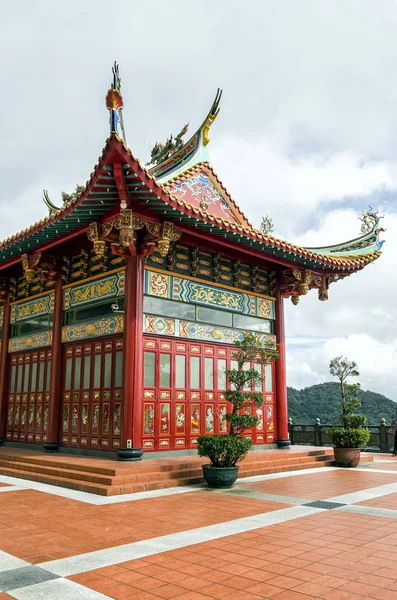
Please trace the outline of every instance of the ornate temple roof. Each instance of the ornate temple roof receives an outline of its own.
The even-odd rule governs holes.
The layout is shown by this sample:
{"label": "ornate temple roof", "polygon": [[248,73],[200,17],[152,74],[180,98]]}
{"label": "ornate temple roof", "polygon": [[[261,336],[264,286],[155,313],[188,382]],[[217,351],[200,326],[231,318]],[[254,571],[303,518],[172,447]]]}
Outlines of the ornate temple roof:
{"label": "ornate temple roof", "polygon": [[132,206],[141,206],[149,209],[165,220],[174,222],[175,226],[185,231],[194,229],[221,239],[230,246],[238,244],[259,257],[275,259],[286,267],[300,266],[306,269],[313,268],[326,272],[350,274],[360,269],[380,256],[379,234],[382,230],[379,226],[379,216],[371,210],[362,216],[362,235],[348,242],[332,246],[319,248],[306,248],[278,239],[268,231],[256,229],[246,218],[210,165],[207,151],[209,129],[219,112],[220,94],[219,90],[209,112],[196,133],[184,145],[181,140],[186,128],[173,140],[168,140],[168,150],[164,152],[156,145],[152,153],[152,162],[159,158],[154,166],[146,169],[126,146],[121,110],[123,105],[120,90],[120,80],[116,64],[114,70],[114,80],[105,101],[110,112],[111,134],[86,185],[76,189],[76,193],[63,196],[63,206],[58,209],[45,193],[44,200],[50,211],[50,215],[26,229],[0,242],[0,270],[20,260],[21,254],[45,250],[86,230],[93,221],[110,218],[120,207],[119,190],[123,189]]}

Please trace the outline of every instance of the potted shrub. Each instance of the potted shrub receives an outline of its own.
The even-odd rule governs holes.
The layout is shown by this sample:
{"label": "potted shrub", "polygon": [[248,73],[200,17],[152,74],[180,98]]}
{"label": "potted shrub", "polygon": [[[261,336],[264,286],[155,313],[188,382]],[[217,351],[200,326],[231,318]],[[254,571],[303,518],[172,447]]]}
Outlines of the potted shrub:
{"label": "potted shrub", "polygon": [[259,420],[257,416],[250,414],[251,407],[261,407],[264,401],[262,392],[254,390],[263,379],[262,374],[250,366],[251,362],[262,365],[269,364],[277,358],[278,354],[274,342],[270,340],[263,343],[258,336],[252,333],[245,333],[241,341],[236,341],[233,358],[236,362],[236,368],[226,370],[226,376],[231,388],[225,392],[225,397],[231,406],[226,416],[229,426],[229,435],[203,435],[198,438],[198,455],[210,458],[210,463],[202,466],[204,478],[210,487],[225,488],[231,487],[237,478],[239,467],[235,464],[244,458],[252,446],[252,439],[240,436],[247,430],[255,426]]}
{"label": "potted shrub", "polygon": [[356,363],[341,357],[336,357],[330,361],[330,373],[339,380],[341,400],[341,412],[339,418],[342,426],[333,426],[328,430],[328,434],[334,446],[334,455],[336,466],[343,467],[356,467],[360,459],[360,448],[364,446],[368,443],[370,436],[370,432],[366,425],[367,419],[364,415],[353,412],[361,406],[360,400],[356,396],[360,389],[360,383],[348,383],[347,380],[351,377],[355,377],[359,376]]}

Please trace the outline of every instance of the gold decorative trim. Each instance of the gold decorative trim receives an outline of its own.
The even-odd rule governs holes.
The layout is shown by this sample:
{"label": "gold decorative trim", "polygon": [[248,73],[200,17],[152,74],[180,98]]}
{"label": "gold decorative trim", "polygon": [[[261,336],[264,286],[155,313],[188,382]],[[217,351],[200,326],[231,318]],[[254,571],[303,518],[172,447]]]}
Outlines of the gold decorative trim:
{"label": "gold decorative trim", "polygon": [[182,278],[208,285],[213,285],[229,290],[234,291],[238,291],[250,295],[269,300],[276,301],[276,298],[272,296],[260,294],[249,290],[226,285],[221,283],[215,282],[211,282],[207,280],[173,272],[168,271],[163,269],[159,269],[154,267],[145,267],[145,270],[164,274],[170,276],[178,277]]}
{"label": "gold decorative trim", "polygon": [[125,270],[125,267],[121,267],[105,272],[107,273],[103,273],[96,275],[67,284],[65,284],[62,288],[63,290],[72,287],[74,287],[81,284],[86,283],[90,281],[95,280],[102,277],[106,277],[115,273],[120,272]]}

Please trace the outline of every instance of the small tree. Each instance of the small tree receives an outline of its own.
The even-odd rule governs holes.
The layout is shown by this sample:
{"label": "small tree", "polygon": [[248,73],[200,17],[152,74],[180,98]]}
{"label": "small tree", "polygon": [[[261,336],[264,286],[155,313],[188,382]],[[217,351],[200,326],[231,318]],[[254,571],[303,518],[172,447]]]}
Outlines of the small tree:
{"label": "small tree", "polygon": [[262,392],[252,391],[252,387],[255,390],[257,384],[262,382],[263,378],[260,372],[253,368],[244,368],[252,362],[262,365],[269,364],[279,357],[277,350],[272,340],[262,343],[254,333],[245,333],[242,340],[235,342],[235,350],[233,353],[233,357],[237,364],[237,368],[226,370],[226,374],[231,385],[231,389],[225,392],[225,398],[231,405],[231,412],[226,415],[226,419],[230,424],[230,436],[239,436],[247,429],[251,428],[256,425],[259,419],[255,416],[242,412],[252,405],[259,408],[263,403],[263,396]]}
{"label": "small tree", "polygon": [[247,413],[247,409],[252,405],[258,407],[263,405],[263,393],[254,391],[257,384],[263,380],[261,373],[249,366],[251,362],[263,365],[269,364],[279,357],[275,343],[271,340],[264,343],[253,333],[244,333],[242,341],[236,341],[233,356],[238,368],[226,370],[226,374],[232,389],[225,391],[226,400],[231,404],[231,411],[225,416],[230,425],[229,435],[203,435],[198,438],[198,455],[210,458],[210,467],[222,468],[235,466],[237,462],[243,459],[252,446],[252,439],[240,437],[245,430],[254,426],[258,423],[258,417]]}
{"label": "small tree", "polygon": [[360,390],[360,383],[348,383],[348,378],[360,376],[356,363],[340,356],[330,360],[330,374],[337,378],[339,381],[341,400],[341,412],[339,417],[342,427],[331,427],[328,431],[330,438],[337,447],[355,448],[366,445],[370,437],[369,429],[365,427],[367,420],[366,416],[353,412],[361,406],[361,402],[357,396]]}

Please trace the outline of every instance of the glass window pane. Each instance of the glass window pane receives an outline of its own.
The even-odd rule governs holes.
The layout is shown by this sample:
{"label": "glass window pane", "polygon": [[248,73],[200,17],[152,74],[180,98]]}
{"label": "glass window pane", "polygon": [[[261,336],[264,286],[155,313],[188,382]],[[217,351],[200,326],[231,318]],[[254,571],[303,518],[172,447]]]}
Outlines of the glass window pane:
{"label": "glass window pane", "polygon": [[29,391],[29,380],[30,368],[30,364],[28,363],[25,364],[24,373],[23,392],[25,392],[25,393]]}
{"label": "glass window pane", "polygon": [[[250,391],[251,389],[251,382],[250,380],[244,388],[245,391]],[[250,365],[249,363],[245,363],[243,367],[244,372],[245,371],[248,371],[250,369]]]}
{"label": "glass window pane", "polygon": [[[68,358],[66,361],[66,365],[65,384],[65,390],[70,390],[71,388],[71,383],[72,363],[72,358]],[[40,371],[41,373],[41,368],[43,364],[42,362],[40,365]],[[41,388],[39,387],[39,389],[43,389]]]}
{"label": "glass window pane", "polygon": [[37,391],[43,391],[44,387],[44,371],[45,365],[43,361],[41,361],[39,365],[39,378]]}
{"label": "glass window pane", "polygon": [[122,378],[123,372],[122,374],[123,362],[123,351],[118,351],[120,352],[116,352],[115,359],[115,376],[114,374],[115,379],[114,384],[115,387],[121,387],[122,385]]}
{"label": "glass window pane", "polygon": [[[230,369],[232,370],[236,369],[237,371],[238,365],[237,361],[233,360],[231,360],[230,363]],[[231,389],[234,390],[235,390],[235,385],[233,384],[231,384]]]}
{"label": "glass window pane", "polygon": [[101,384],[101,356],[102,355],[99,354],[95,355],[94,366],[94,378],[93,387],[96,389],[100,388]]}
{"label": "glass window pane", "polygon": [[18,365],[18,370],[17,381],[16,392],[19,393],[21,392],[22,386],[22,379],[23,369],[23,365]]}
{"label": "glass window pane", "polygon": [[201,367],[200,362],[200,357],[195,356],[191,356],[193,357],[190,357],[190,388],[197,389],[201,388],[200,387],[200,371]]}
{"label": "glass window pane", "polygon": [[160,387],[170,387],[171,360],[171,354],[160,353]]}
{"label": "glass window pane", "polygon": [[197,321],[226,326],[231,327],[232,325],[232,313],[225,311],[219,310],[203,307],[197,307],[197,311],[196,315]]}
{"label": "glass window pane", "polygon": [[90,385],[91,365],[91,356],[87,355],[84,358],[84,374],[83,385],[83,389],[87,390],[90,389]]}
{"label": "glass window pane", "polygon": [[226,390],[226,384],[227,380],[226,375],[226,359],[218,359],[218,389],[221,390]]}
{"label": "glass window pane", "polygon": [[16,367],[17,369],[16,365],[13,365],[11,371],[11,380],[10,389],[10,393],[14,393],[15,391],[15,383]]}
{"label": "glass window pane", "polygon": [[214,362],[213,358],[207,358],[206,356],[205,361],[205,389],[213,389],[214,387]]}
{"label": "glass window pane", "polygon": [[195,321],[195,306],[191,304],[157,298],[149,296],[144,296],[144,313],[148,313],[158,315],[191,320]]}
{"label": "glass window pane", "polygon": [[112,354],[110,353],[106,353],[104,359],[104,378],[103,387],[106,388],[110,388],[111,386],[112,361]]}
{"label": "glass window pane", "polygon": [[265,388],[267,392],[272,392],[273,390],[272,368],[272,367],[271,363],[265,366]]}
{"label": "glass window pane", "polygon": [[51,361],[48,361],[47,363],[46,382],[46,391],[48,391],[50,390],[51,372]]}
{"label": "glass window pane", "polygon": [[241,329],[255,331],[263,333],[271,333],[271,323],[267,320],[249,316],[238,314],[234,314],[233,319],[234,327]]}
{"label": "glass window pane", "polygon": [[155,353],[151,352],[144,352],[144,387],[155,387]]}
{"label": "glass window pane", "polygon": [[32,365],[31,384],[30,392],[35,392],[36,390],[37,369],[37,362],[34,362]]}
{"label": "glass window pane", "polygon": [[[255,384],[255,391],[262,391],[263,383],[263,381],[262,380],[258,380]],[[254,366],[255,369],[259,374],[262,378],[262,365],[258,363],[255,363]]]}
{"label": "glass window pane", "polygon": [[186,388],[186,359],[185,355],[176,355],[175,360],[176,370],[175,377],[175,381],[176,388]]}
{"label": "glass window pane", "polygon": [[74,375],[74,382],[73,389],[77,390],[80,389],[81,366],[81,356],[75,358]]}

